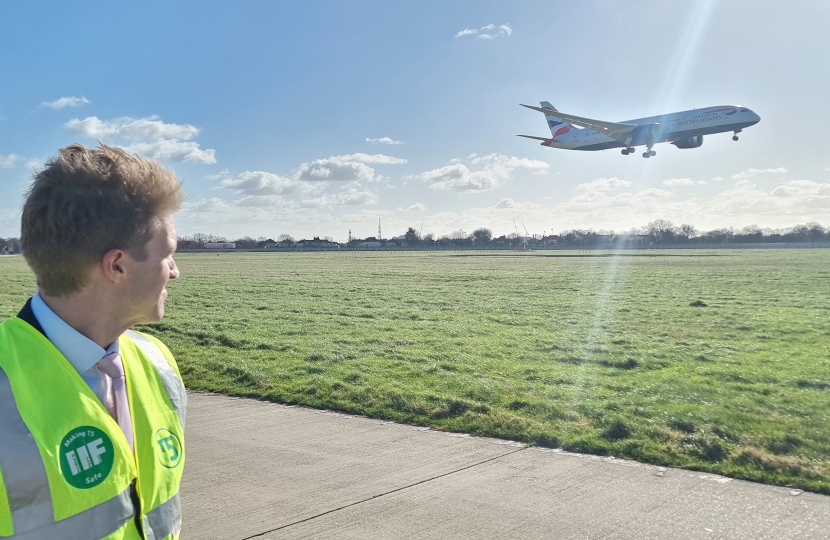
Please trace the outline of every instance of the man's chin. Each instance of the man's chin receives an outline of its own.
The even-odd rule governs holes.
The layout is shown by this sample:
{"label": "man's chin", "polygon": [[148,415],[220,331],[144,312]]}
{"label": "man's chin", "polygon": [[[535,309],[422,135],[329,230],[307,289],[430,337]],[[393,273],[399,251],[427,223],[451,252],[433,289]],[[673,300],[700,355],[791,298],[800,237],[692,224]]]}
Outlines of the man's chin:
{"label": "man's chin", "polygon": [[137,320],[134,324],[145,324],[152,323],[160,321],[163,317],[165,312],[163,304],[162,306],[150,313],[145,314]]}

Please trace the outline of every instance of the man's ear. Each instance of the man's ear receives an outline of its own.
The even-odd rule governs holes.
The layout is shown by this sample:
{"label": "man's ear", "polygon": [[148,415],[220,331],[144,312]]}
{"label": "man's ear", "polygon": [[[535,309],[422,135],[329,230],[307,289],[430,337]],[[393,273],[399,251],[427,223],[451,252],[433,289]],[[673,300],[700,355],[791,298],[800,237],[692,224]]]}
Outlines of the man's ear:
{"label": "man's ear", "polygon": [[104,254],[101,261],[101,267],[104,277],[115,284],[119,283],[125,279],[126,273],[126,252],[121,249],[112,249]]}

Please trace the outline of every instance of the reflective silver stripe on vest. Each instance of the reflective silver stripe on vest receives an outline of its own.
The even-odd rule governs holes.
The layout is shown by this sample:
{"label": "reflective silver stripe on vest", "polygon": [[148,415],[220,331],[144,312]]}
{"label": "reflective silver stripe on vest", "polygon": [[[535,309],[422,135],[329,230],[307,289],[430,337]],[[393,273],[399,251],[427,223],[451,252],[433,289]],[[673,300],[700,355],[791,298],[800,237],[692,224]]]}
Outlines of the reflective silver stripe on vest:
{"label": "reflective silver stripe on vest", "polygon": [[35,530],[24,532],[19,532],[15,524],[15,532],[9,540],[56,540],[88,538],[103,538],[119,530],[134,517],[134,507],[130,495],[129,487],[116,496],[96,506],[57,522],[52,522]]}
{"label": "reflective silver stripe on vest", "polygon": [[36,441],[20,415],[7,374],[0,368],[0,465],[8,497],[14,529],[18,531],[28,531],[55,520],[47,474]]}
{"label": "reflective silver stripe on vest", "polygon": [[88,537],[101,538],[113,533],[125,525],[134,515],[135,511],[128,488],[113,498],[77,514],[56,522],[47,475],[37,444],[33,436],[23,421],[16,404],[7,375],[0,368],[0,465],[10,505],[14,533],[10,540],[36,540],[82,538]]}
{"label": "reflective silver stripe on vest", "polygon": [[161,540],[170,535],[178,533],[181,528],[181,520],[182,522],[180,499],[179,492],[159,506],[149,512],[143,518],[144,530],[147,540]]}
{"label": "reflective silver stripe on vest", "polygon": [[165,389],[180,419],[181,424],[183,429],[185,426],[185,416],[187,401],[187,396],[185,388],[182,381],[174,370],[170,365],[160,348],[151,340],[145,336],[131,330],[127,330],[126,333],[152,361],[159,374]]}

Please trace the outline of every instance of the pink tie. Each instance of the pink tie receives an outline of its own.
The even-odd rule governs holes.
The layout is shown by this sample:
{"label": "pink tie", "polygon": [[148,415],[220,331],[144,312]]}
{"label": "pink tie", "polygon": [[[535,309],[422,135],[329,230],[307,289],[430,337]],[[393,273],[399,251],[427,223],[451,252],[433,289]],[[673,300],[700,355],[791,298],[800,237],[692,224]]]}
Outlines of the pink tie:
{"label": "pink tie", "polygon": [[117,352],[112,352],[105,355],[96,365],[101,372],[105,374],[105,392],[107,409],[116,421],[126,437],[131,449],[133,449],[133,431],[126,388],[125,373],[121,357]]}

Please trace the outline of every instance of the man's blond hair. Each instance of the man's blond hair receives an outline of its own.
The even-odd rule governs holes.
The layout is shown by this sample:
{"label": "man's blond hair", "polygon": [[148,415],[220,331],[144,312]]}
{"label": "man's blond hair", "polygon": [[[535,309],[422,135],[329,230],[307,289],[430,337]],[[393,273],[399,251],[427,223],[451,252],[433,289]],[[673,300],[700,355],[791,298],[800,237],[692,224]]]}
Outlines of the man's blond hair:
{"label": "man's blond hair", "polygon": [[58,156],[48,161],[42,170],[36,173],[24,204],[21,220],[21,246],[25,259],[36,275],[39,287],[50,296],[63,296],[81,289],[86,283],[92,269],[110,249],[126,249],[136,260],[145,260],[148,255],[146,245],[154,233],[160,218],[177,211],[182,201],[181,186],[174,173],[152,160],[131,155],[122,149],[100,143],[98,148],[89,148],[76,144],[60,149]]}

